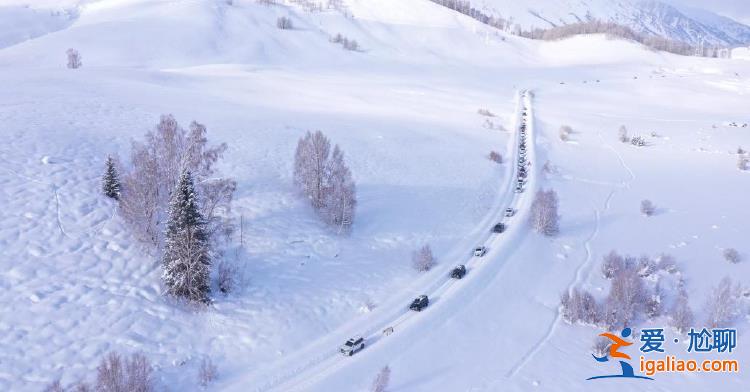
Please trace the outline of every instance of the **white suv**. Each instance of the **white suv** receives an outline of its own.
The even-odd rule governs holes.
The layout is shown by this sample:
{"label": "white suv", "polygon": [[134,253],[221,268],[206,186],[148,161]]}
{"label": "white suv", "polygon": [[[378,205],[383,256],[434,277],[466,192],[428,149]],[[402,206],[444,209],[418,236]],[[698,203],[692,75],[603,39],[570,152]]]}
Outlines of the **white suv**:
{"label": "white suv", "polygon": [[343,345],[341,346],[339,351],[344,355],[351,356],[355,353],[362,350],[365,346],[363,338],[358,336],[350,339]]}

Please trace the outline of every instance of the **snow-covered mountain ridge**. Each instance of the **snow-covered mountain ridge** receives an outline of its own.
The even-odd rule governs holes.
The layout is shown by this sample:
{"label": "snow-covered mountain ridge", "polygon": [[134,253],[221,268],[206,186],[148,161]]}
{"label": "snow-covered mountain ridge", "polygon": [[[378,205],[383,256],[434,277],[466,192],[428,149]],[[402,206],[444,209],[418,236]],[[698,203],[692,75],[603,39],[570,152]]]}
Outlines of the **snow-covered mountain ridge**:
{"label": "snow-covered mountain ridge", "polygon": [[663,37],[688,43],[697,46],[703,44],[709,45],[732,46],[744,45],[750,43],[750,27],[726,17],[718,15],[710,11],[669,4],[665,2],[654,0],[624,0],[615,2],[607,0],[530,0],[521,2],[508,0],[480,0],[471,2],[474,7],[509,20],[523,30],[535,28],[547,28],[595,19],[614,22],[625,25],[640,33],[659,35]]}

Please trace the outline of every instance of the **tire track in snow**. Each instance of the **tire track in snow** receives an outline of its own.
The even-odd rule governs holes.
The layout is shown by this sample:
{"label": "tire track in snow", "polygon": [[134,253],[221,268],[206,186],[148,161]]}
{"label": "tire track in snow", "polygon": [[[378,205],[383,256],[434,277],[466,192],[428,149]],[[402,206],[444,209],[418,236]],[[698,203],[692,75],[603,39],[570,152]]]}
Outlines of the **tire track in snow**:
{"label": "tire track in snow", "polygon": [[[630,189],[630,184],[636,177],[634,173],[624,160],[621,154],[610,144],[606,143],[599,130],[597,134],[603,145],[614,152],[619,162],[629,175],[631,179],[622,181],[620,185],[609,185],[613,187],[604,202],[604,207],[601,211],[594,207],[594,211],[595,227],[591,234],[584,243],[584,247],[586,254],[585,260],[580,264],[576,270],[574,279],[567,287],[568,292],[575,287],[581,284],[585,275],[589,274],[593,259],[592,255],[591,242],[598,236],[600,228],[600,221],[602,213],[609,211],[611,204],[611,200],[617,191],[624,188]],[[562,314],[558,306],[555,317],[549,326],[542,339],[535,344],[527,354],[523,356],[520,360],[506,375],[509,378],[516,376],[521,369],[538,353],[540,349],[548,343],[556,330],[562,318]],[[586,274],[583,273],[584,269],[588,271]],[[596,185],[603,185],[602,182]]]}
{"label": "tire track in snow", "polygon": [[[540,349],[548,343],[556,330],[562,317],[562,313],[558,307],[555,317],[549,326],[541,340],[536,343],[527,354],[523,356],[517,364],[507,373],[507,377],[513,377],[537,354]],[[582,270],[590,264],[592,259],[591,242],[599,234],[600,218],[600,213],[598,209],[594,208],[594,212],[595,226],[593,231],[584,243],[586,259],[577,267],[574,280],[568,286],[567,290],[569,291],[575,286],[579,284],[583,276]],[[614,193],[613,191],[610,196]]]}

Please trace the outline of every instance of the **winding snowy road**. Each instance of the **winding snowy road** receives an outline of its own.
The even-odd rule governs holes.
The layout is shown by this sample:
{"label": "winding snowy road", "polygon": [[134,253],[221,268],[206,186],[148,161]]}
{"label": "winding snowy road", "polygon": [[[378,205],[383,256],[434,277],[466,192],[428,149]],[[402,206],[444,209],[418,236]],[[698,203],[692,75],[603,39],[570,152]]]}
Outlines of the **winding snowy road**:
{"label": "winding snowy road", "polygon": [[[285,391],[306,390],[312,385],[353,362],[366,359],[369,351],[375,347],[379,349],[398,349],[414,339],[414,333],[422,323],[446,321],[451,318],[455,307],[477,295],[494,279],[513,250],[512,244],[516,244],[527,231],[525,225],[537,181],[538,173],[535,157],[532,94],[521,90],[517,95],[514,122],[514,132],[507,149],[506,177],[508,181],[500,186],[499,195],[488,214],[455,250],[442,258],[448,260],[462,261],[467,267],[467,276],[462,280],[451,279],[447,273],[432,277],[432,281],[419,281],[377,308],[366,316],[345,325],[292,354],[276,362],[267,364],[239,379],[232,380],[221,390],[246,391],[252,385],[256,391]],[[528,177],[522,193],[515,193],[520,152],[520,129],[522,124],[526,124],[527,166]],[[344,357],[336,350],[341,344],[355,334],[364,337],[366,348],[350,358]],[[413,312],[406,307],[412,298],[424,293],[430,297],[430,306],[422,312]],[[488,253],[481,258],[470,255],[471,249],[480,244],[487,247]],[[504,221],[509,228],[502,234],[491,233],[491,226],[500,221]],[[507,207],[515,208],[515,216],[508,218],[504,217],[504,212]],[[381,331],[393,327],[393,333],[386,337]]]}

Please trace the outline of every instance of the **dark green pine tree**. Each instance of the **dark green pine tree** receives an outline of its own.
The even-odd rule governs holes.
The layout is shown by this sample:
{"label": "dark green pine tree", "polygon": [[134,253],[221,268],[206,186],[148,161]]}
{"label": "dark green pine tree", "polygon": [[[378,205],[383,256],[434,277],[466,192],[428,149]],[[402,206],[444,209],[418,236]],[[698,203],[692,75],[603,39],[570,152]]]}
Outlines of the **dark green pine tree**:
{"label": "dark green pine tree", "polygon": [[106,162],[106,168],[105,173],[102,180],[102,188],[104,195],[113,199],[118,200],[120,199],[121,186],[118,175],[116,169],[114,160],[110,155]]}
{"label": "dark green pine tree", "polygon": [[165,244],[162,262],[163,266],[163,278],[168,294],[196,302],[208,303],[210,291],[210,252],[209,241],[206,229],[206,223],[199,211],[192,177],[190,171],[185,171],[181,176],[178,184],[172,196],[165,237]]}

